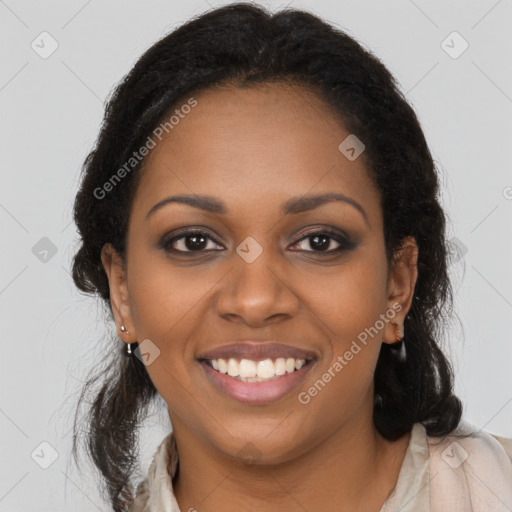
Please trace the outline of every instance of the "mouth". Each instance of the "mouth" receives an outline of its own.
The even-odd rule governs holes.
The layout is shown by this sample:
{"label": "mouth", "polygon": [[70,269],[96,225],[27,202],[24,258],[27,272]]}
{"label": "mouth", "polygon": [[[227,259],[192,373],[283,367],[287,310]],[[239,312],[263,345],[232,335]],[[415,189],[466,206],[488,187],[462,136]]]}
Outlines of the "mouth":
{"label": "mouth", "polygon": [[198,361],[210,382],[214,385],[216,389],[233,399],[243,403],[262,404],[276,401],[288,394],[297,387],[317,361],[316,357],[299,358],[287,357],[268,358],[259,360],[232,357],[228,358],[209,359],[199,358]]}
{"label": "mouth", "polygon": [[296,358],[282,358],[257,360],[234,358],[225,359],[221,358],[212,360],[204,359],[199,359],[210,366],[216,371],[244,382],[266,382],[300,370],[305,365],[312,362],[315,358],[304,359]]}

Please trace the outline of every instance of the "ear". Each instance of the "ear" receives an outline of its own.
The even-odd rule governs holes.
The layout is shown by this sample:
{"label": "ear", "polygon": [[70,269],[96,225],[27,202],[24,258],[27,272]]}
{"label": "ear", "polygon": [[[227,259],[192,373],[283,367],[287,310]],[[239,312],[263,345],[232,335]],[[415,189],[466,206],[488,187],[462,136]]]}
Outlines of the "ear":
{"label": "ear", "polygon": [[[110,299],[119,337],[126,343],[132,343],[137,341],[134,324],[132,319],[126,275],[126,271],[123,260],[111,244],[107,243],[102,247],[101,256],[102,263],[108,278],[110,291]],[[125,332],[121,332],[121,325],[125,326]]]}
{"label": "ear", "polygon": [[414,237],[409,236],[404,239],[402,246],[394,258],[391,266],[391,270],[388,283],[388,296],[387,311],[396,311],[395,315],[390,321],[385,323],[383,342],[391,344],[400,340],[404,335],[404,322],[413,300],[418,271],[417,268],[418,248]]}

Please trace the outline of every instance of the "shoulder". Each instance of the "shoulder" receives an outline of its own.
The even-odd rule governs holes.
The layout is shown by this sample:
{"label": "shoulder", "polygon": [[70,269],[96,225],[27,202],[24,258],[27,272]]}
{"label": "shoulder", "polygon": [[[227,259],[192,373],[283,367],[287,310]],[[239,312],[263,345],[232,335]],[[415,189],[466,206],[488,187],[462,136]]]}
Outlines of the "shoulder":
{"label": "shoulder", "polygon": [[479,429],[466,421],[461,421],[456,430],[443,438],[427,436],[430,454],[431,456],[436,453],[441,456],[450,467],[462,465],[467,460],[471,458],[477,459],[481,461],[491,460],[495,463],[500,464],[505,470],[512,466],[512,438],[505,438]]}
{"label": "shoulder", "polygon": [[490,435],[497,440],[501,445],[507,454],[512,463],[512,438],[506,438],[493,434]]}
{"label": "shoulder", "polygon": [[457,429],[449,435],[441,438],[427,436],[430,464],[431,497],[433,510],[452,507],[452,510],[495,511],[512,511],[512,439],[502,437],[480,430],[466,421],[462,421]]}

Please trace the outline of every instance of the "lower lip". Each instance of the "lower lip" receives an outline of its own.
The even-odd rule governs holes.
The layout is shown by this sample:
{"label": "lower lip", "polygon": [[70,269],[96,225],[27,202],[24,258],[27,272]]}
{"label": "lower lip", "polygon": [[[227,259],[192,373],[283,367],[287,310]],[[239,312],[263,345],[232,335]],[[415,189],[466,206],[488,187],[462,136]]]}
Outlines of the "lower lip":
{"label": "lower lip", "polygon": [[304,378],[314,364],[316,360],[311,360],[300,369],[293,372],[283,375],[274,380],[261,382],[245,382],[234,378],[215,370],[205,361],[199,361],[205,372],[208,379],[222,392],[234,399],[240,402],[254,404],[262,404],[276,401],[291,392]]}

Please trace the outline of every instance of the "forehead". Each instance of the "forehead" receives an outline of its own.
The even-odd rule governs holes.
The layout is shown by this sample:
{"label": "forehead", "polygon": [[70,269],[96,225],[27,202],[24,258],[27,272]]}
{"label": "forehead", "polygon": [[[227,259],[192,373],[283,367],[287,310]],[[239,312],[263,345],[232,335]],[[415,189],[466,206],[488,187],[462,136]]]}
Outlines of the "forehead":
{"label": "forehead", "polygon": [[221,198],[235,210],[249,203],[280,207],[287,197],[336,191],[350,196],[367,205],[367,210],[377,205],[379,199],[361,157],[351,161],[339,150],[339,146],[350,134],[325,102],[313,93],[297,85],[274,83],[245,88],[230,86],[216,87],[193,96],[198,103],[193,108],[181,110],[179,104],[173,109],[176,114],[173,127],[158,140],[145,161],[134,207],[145,211],[167,195],[179,193],[213,195]]}

